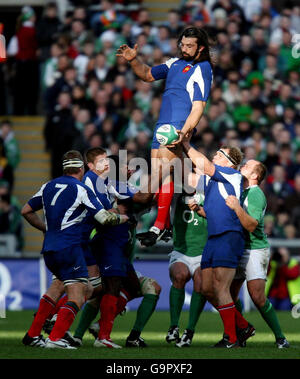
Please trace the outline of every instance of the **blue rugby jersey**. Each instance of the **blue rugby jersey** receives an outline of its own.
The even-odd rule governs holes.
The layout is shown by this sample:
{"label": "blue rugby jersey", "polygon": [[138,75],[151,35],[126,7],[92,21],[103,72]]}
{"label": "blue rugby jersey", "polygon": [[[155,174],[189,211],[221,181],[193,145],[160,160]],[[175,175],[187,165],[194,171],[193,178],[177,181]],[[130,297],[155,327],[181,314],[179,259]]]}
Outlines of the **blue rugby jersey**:
{"label": "blue rugby jersey", "polygon": [[206,176],[204,186],[205,199],[204,204],[204,208],[207,218],[208,236],[218,235],[228,231],[236,231],[243,232],[242,226],[235,212],[227,206],[225,200],[230,195],[234,195],[240,200],[242,192],[242,176],[240,172],[232,168],[215,165],[215,172],[212,177]]}
{"label": "blue rugby jersey", "polygon": [[86,216],[94,217],[103,207],[92,191],[80,181],[71,176],[62,176],[43,185],[41,189],[27,202],[35,212],[36,211],[43,208],[45,217],[46,231],[42,251],[57,251],[73,245],[82,243],[82,230]]}
{"label": "blue rugby jersey", "polygon": [[199,62],[194,64],[183,59],[173,58],[160,65],[152,67],[151,73],[155,80],[166,79],[165,88],[162,98],[162,101],[159,118],[157,122],[159,124],[164,123],[183,124],[185,122],[191,111],[193,101],[207,101],[209,96],[213,77],[211,64],[207,61]]}
{"label": "blue rugby jersey", "polygon": [[[97,174],[90,170],[85,175],[83,181],[88,187],[92,189],[98,199],[106,210],[112,209],[113,203],[116,199],[125,199],[132,198],[136,190],[129,187],[127,183],[123,183],[112,181],[107,178],[103,179],[97,175]],[[129,234],[129,229],[130,227],[128,223],[122,223],[124,224],[113,226],[105,226],[101,225],[97,228],[101,235],[101,238],[109,239],[122,246],[128,242]],[[84,227],[84,237],[85,239],[89,237],[91,231],[95,225],[93,219],[89,218]]]}

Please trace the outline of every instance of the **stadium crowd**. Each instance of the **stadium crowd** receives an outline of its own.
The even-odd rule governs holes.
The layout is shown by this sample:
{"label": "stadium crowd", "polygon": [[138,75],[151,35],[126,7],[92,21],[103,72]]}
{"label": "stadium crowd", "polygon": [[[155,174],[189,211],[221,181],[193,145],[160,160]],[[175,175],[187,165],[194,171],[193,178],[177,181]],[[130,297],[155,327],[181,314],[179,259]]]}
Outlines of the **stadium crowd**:
{"label": "stadium crowd", "polygon": [[[177,55],[177,36],[187,24],[207,29],[213,45],[214,80],[210,98],[193,139],[194,146],[209,157],[223,144],[241,147],[246,159],[258,159],[266,165],[269,173],[262,185],[268,200],[268,206],[265,218],[265,230],[268,237],[288,238],[300,238],[300,48],[297,44],[300,39],[300,7],[296,1],[285,1],[257,0],[249,2],[245,0],[208,0],[204,1],[182,0],[178,9],[170,9],[165,21],[159,24],[152,21],[148,10],[140,3],[137,11],[126,11],[127,1],[122,11],[116,6],[116,2],[101,0],[99,11],[92,11],[84,1],[73,1],[73,8],[61,19],[55,2],[46,4],[42,17],[38,19],[33,8],[24,7],[17,23],[16,36],[21,36],[17,44],[15,36],[8,43],[8,67],[11,71],[11,93],[13,104],[12,115],[44,113],[46,118],[44,133],[45,137],[45,149],[51,153],[52,177],[61,175],[61,157],[66,150],[75,149],[83,153],[87,148],[100,146],[108,150],[108,154],[118,154],[119,149],[127,149],[129,157],[142,157],[149,160],[153,129],[159,114],[164,81],[148,84],[136,78],[126,61],[116,56],[116,50],[123,43],[133,46],[137,42],[139,49],[139,57],[150,66],[157,65]],[[5,170],[2,158],[0,169],[1,177]]]}

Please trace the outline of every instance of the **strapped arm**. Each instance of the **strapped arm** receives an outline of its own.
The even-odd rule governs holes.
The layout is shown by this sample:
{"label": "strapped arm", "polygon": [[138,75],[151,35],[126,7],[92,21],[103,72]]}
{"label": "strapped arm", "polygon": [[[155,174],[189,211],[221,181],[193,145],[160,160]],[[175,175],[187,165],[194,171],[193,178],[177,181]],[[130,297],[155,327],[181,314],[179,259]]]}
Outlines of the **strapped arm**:
{"label": "strapped arm", "polygon": [[109,225],[113,226],[121,224],[127,222],[129,219],[130,218],[126,215],[122,215],[112,212],[110,212],[104,209],[102,209],[97,213],[96,213],[94,217],[97,221],[103,225]]}

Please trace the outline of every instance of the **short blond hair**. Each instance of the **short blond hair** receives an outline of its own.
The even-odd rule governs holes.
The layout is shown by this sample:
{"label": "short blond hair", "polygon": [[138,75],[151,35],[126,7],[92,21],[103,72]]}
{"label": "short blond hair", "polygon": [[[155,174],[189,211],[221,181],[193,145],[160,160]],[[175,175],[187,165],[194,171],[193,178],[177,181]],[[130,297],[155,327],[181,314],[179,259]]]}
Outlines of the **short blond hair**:
{"label": "short blond hair", "polygon": [[232,161],[232,164],[233,162],[235,168],[238,168],[241,163],[242,163],[244,156],[244,155],[241,150],[237,147],[233,147],[225,145],[220,148],[223,150],[225,149],[228,150],[228,154]]}

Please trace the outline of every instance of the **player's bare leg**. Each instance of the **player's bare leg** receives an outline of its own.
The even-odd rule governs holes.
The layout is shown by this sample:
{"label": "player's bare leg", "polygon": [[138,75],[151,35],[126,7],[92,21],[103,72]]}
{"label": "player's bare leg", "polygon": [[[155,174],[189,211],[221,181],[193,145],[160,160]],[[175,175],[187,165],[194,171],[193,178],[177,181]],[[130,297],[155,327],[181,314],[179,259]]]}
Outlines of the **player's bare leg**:
{"label": "player's bare leg", "polygon": [[216,304],[215,298],[214,297],[213,278],[213,269],[209,267],[201,270],[202,274],[201,287],[201,292],[207,299],[211,304],[215,306]]}

